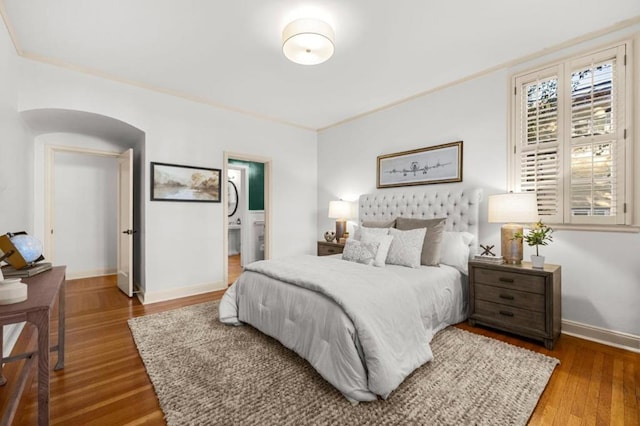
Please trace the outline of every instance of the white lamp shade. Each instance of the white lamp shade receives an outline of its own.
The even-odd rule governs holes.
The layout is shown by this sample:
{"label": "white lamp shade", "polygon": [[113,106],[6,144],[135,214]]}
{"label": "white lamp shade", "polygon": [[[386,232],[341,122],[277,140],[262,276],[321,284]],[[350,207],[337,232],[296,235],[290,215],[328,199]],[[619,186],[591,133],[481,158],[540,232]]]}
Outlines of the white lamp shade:
{"label": "white lamp shade", "polygon": [[504,194],[490,195],[488,201],[488,221],[491,223],[532,223],[538,221],[537,204],[537,199],[536,194],[532,192],[526,193],[508,193]]}
{"label": "white lamp shade", "polygon": [[332,28],[326,22],[315,19],[298,19],[288,24],[283,31],[283,52],[286,57],[293,62],[304,65],[313,65],[322,63],[329,59],[334,53],[334,42],[335,36]]}
{"label": "white lamp shade", "polygon": [[341,201],[330,201],[328,217],[338,219],[345,219],[351,217],[352,207],[350,202],[339,200]]}

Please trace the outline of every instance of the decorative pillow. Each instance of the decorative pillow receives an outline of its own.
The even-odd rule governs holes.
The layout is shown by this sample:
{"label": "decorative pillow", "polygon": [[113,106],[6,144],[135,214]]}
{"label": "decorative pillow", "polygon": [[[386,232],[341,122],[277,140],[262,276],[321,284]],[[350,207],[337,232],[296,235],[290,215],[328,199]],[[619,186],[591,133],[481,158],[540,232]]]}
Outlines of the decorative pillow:
{"label": "decorative pillow", "polygon": [[415,229],[406,231],[390,228],[389,232],[393,239],[387,256],[386,263],[390,264],[394,264],[416,268],[420,266],[420,261],[422,248],[424,241],[424,236],[426,232],[426,228]]}
{"label": "decorative pillow", "polygon": [[360,227],[356,227],[355,229],[353,238],[357,240],[362,240],[362,236],[366,233],[373,235],[383,236],[388,234],[390,228],[370,228],[362,226]]}
{"label": "decorative pillow", "polygon": [[393,220],[381,221],[364,221],[362,222],[362,226],[370,228],[392,228],[396,226],[396,219],[391,219]]}
{"label": "decorative pillow", "polygon": [[427,228],[422,248],[421,259],[421,264],[429,266],[438,266],[440,262],[441,252],[441,245],[442,237],[445,227],[446,218],[422,219],[405,218],[399,217],[396,220],[396,228],[402,230],[408,230],[420,228]]}
{"label": "decorative pillow", "polygon": [[342,259],[367,265],[373,265],[380,243],[374,242],[364,243],[350,238],[346,240],[342,255]]}
{"label": "decorative pillow", "polygon": [[464,274],[468,274],[468,263],[470,252],[469,244],[473,241],[474,235],[467,232],[454,232],[444,231],[441,247],[440,263],[442,263],[454,267]]}
{"label": "decorative pillow", "polygon": [[377,252],[374,260],[373,265],[379,267],[384,267],[386,260],[393,238],[391,235],[378,235],[374,233],[364,232],[362,235],[361,243],[377,243],[379,244]]}

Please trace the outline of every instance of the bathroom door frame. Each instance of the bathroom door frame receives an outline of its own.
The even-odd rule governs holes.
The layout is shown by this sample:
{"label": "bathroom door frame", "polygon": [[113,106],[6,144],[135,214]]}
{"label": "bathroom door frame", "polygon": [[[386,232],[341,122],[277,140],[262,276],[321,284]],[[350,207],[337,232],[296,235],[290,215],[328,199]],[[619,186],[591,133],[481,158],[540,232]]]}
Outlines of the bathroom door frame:
{"label": "bathroom door frame", "polygon": [[[222,176],[226,179],[228,175],[228,163],[230,159],[254,162],[264,164],[264,219],[265,223],[264,238],[265,249],[264,254],[265,259],[271,259],[271,250],[272,204],[271,199],[272,187],[271,182],[272,160],[268,157],[225,151],[223,153],[223,165]],[[223,252],[223,282],[226,288],[228,281],[228,204],[226,191],[222,191],[222,197],[223,213],[222,218]]]}
{"label": "bathroom door frame", "polygon": [[[250,243],[249,232],[247,232],[249,222],[248,218],[249,214],[249,201],[248,178],[248,167],[243,165],[231,164],[227,164],[227,174],[230,168],[232,170],[237,170],[241,172],[242,182],[241,187],[239,188],[241,196],[243,208],[242,215],[238,216],[241,218],[242,227],[240,231],[240,248],[241,262],[244,263],[249,258],[248,254],[250,247]],[[228,218],[227,219],[227,224],[230,225]]]}

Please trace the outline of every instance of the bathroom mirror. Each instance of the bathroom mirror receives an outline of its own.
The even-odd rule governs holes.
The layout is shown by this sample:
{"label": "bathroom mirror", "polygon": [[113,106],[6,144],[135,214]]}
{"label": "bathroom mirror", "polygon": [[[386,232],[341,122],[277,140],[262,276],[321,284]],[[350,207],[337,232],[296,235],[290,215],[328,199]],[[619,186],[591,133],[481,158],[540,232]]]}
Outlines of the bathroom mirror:
{"label": "bathroom mirror", "polygon": [[238,208],[239,198],[238,194],[238,190],[234,182],[228,179],[227,191],[228,209],[229,212],[228,217],[233,216],[236,212]]}

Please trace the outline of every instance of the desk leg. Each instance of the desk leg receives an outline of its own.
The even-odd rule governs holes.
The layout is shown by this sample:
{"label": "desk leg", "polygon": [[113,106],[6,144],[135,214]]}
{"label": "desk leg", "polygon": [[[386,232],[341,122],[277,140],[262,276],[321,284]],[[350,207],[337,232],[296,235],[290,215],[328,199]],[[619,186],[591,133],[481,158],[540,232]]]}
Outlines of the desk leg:
{"label": "desk leg", "polygon": [[66,283],[67,282],[63,281],[59,291],[58,316],[58,360],[54,368],[55,371],[60,370],[64,368],[65,354],[65,293]]}
{"label": "desk leg", "polygon": [[50,309],[34,311],[27,313],[27,320],[36,326],[38,335],[38,404],[38,426],[45,426],[49,424],[49,349],[50,345],[49,326]]}

